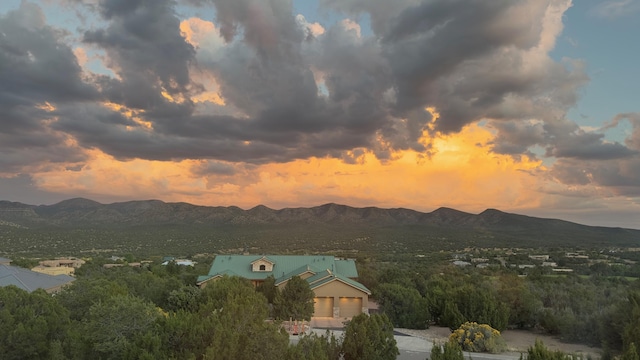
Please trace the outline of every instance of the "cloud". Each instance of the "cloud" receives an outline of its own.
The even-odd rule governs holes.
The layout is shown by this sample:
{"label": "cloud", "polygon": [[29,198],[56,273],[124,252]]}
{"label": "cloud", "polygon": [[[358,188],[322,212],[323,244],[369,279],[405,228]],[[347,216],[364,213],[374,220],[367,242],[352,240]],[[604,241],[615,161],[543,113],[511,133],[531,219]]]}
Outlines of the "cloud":
{"label": "cloud", "polygon": [[[113,0],[83,1],[67,0],[66,7],[80,7],[97,19],[73,35],[49,25],[39,6],[25,1],[19,8],[0,17],[0,64],[12,71],[0,71],[0,106],[3,110],[0,138],[0,166],[4,177],[47,167],[60,176],[58,180],[41,175],[51,189],[61,189],[67,176],[68,166],[78,166],[94,180],[117,168],[134,177],[130,164],[161,168],[173,164],[191,176],[177,187],[180,193],[190,193],[186,186],[228,194],[248,186],[239,179],[262,179],[299,191],[312,184],[311,178],[299,183],[271,172],[270,165],[290,175],[306,161],[344,167],[374,163],[382,167],[411,159],[413,165],[444,158],[447,148],[440,142],[479,127],[492,131],[472,144],[486,156],[529,164],[545,158],[558,185],[610,187],[615,194],[634,194],[640,145],[640,121],[637,114],[621,114],[601,130],[585,130],[566,116],[577,103],[581,89],[589,83],[585,62],[578,59],[553,59],[550,54],[563,30],[563,16],[571,5],[571,0],[399,0],[320,0],[321,8],[335,11],[340,19],[332,24],[308,23],[287,0]],[[603,133],[625,121],[634,128],[625,141],[609,142]],[[214,8],[215,18],[182,18],[177,9],[183,7]],[[85,65],[89,54],[102,54],[102,63],[110,70],[93,73]],[[130,192],[171,187],[154,171],[153,187],[130,188]],[[107,170],[103,173],[81,166],[98,160]],[[254,186],[254,196],[268,190],[268,185]],[[616,4],[627,7],[636,3],[620,0]],[[323,184],[328,189],[340,188],[339,184]],[[466,186],[491,186],[483,181]],[[342,191],[358,191],[354,185]],[[294,200],[294,193],[282,195]]]}
{"label": "cloud", "polygon": [[[486,119],[506,122],[557,121],[577,99],[577,91],[587,80],[582,64],[576,61],[554,62],[548,55],[562,29],[561,16],[571,3],[567,0],[531,1],[448,1],[400,2],[392,13],[384,2],[347,1],[341,4],[328,1],[321,4],[357,16],[367,12],[374,19],[374,34],[364,38],[356,21],[348,18],[313,34],[305,19],[295,16],[290,2],[282,0],[198,1],[199,6],[215,6],[215,22],[194,18],[180,21],[171,1],[129,1],[103,0],[91,6],[104,20],[83,33],[85,46],[106,52],[105,63],[116,76],[92,74],[88,93],[98,94],[99,101],[116,104],[119,110],[93,102],[57,105],[57,120],[51,129],[74,136],[80,146],[98,148],[120,159],[137,158],[159,160],[202,158],[257,163],[327,156],[348,159],[348,152],[366,148],[384,160],[391,159],[393,152],[410,149],[430,155],[430,145],[423,137],[458,132],[465,126]],[[507,127],[496,124],[499,134],[493,144],[496,152],[530,155],[530,145],[554,146],[551,135],[536,143],[514,145],[515,133],[500,134]],[[80,74],[77,58],[68,60]],[[573,153],[554,149],[555,156]],[[436,108],[438,118],[425,109]],[[44,98],[56,105],[55,97]]]}
{"label": "cloud", "polygon": [[71,48],[64,43],[64,34],[46,24],[46,20],[40,8],[28,2],[22,2],[19,8],[0,17],[0,108],[2,109],[0,137],[0,168],[2,173],[11,173],[25,167],[33,168],[44,164],[80,161],[84,159],[81,151],[67,134],[55,131],[47,126],[56,119],[52,113],[53,105],[96,100],[99,92],[81,80],[81,69]]}
{"label": "cloud", "polygon": [[640,2],[636,0],[606,0],[608,1],[603,1],[597,5],[591,8],[590,13],[593,16],[601,18],[609,19],[613,19],[631,15],[639,11],[640,11]]}

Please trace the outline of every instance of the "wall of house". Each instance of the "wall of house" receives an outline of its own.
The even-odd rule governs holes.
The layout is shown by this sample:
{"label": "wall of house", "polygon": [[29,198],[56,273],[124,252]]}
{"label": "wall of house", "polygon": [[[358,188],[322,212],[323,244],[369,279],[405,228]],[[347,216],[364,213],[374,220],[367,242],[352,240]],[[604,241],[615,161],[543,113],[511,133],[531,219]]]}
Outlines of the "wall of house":
{"label": "wall of house", "polygon": [[[259,259],[252,264],[252,271],[257,272],[271,272],[273,269],[273,265],[272,263],[265,260]],[[265,270],[260,270],[260,269],[261,264],[265,266]]]}
{"label": "wall of house", "polygon": [[334,297],[333,305],[334,307],[333,316],[337,318],[343,316],[340,313],[340,298],[350,297],[351,298],[362,298],[362,313],[368,313],[368,294],[358,289],[344,283],[338,280],[335,280],[317,288],[313,289],[314,293],[316,297]]}

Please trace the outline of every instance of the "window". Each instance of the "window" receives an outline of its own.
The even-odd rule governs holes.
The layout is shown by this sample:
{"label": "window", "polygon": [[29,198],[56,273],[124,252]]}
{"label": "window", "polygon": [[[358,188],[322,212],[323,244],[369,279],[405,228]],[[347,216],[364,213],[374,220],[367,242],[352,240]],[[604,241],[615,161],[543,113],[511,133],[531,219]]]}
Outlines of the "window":
{"label": "window", "polygon": [[259,266],[259,270],[262,271],[266,271],[266,265],[263,264]]}

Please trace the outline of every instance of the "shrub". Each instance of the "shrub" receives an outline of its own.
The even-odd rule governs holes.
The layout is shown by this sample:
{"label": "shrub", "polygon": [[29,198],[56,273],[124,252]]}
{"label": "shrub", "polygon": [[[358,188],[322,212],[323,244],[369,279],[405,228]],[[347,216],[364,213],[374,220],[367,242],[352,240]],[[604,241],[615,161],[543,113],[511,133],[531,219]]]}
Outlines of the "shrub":
{"label": "shrub", "polygon": [[434,343],[432,349],[431,353],[430,360],[464,360],[464,355],[460,346],[456,343],[449,341],[442,346],[438,344]]}
{"label": "shrub", "polygon": [[459,344],[464,351],[498,353],[506,350],[506,344],[499,331],[486,324],[478,324],[474,322],[466,322],[450,335],[450,341]]}

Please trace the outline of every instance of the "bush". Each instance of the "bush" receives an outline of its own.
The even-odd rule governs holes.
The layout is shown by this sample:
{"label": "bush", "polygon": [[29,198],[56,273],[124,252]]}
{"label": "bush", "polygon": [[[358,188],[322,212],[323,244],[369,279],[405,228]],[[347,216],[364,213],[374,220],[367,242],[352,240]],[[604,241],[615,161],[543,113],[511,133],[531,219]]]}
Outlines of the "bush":
{"label": "bush", "polygon": [[474,322],[467,322],[462,325],[450,335],[450,341],[459,344],[464,351],[498,353],[506,350],[506,344],[499,331],[486,324],[478,324]]}
{"label": "bush", "polygon": [[445,343],[442,347],[434,342],[431,353],[430,360],[464,360],[464,355],[461,348],[459,344],[450,341]]}
{"label": "bush", "polygon": [[566,354],[561,351],[552,351],[545,347],[541,340],[536,340],[535,345],[528,348],[526,356],[521,355],[521,359],[532,360],[563,360],[582,359],[582,357],[574,357],[570,355]]}

